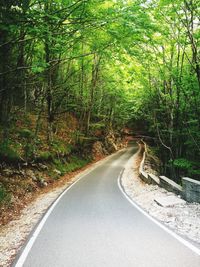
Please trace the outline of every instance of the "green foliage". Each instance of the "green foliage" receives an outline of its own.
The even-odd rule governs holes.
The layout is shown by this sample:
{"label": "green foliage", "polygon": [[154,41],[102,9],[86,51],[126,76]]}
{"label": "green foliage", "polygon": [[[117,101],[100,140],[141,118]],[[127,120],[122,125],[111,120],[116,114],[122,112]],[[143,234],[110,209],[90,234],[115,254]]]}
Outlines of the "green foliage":
{"label": "green foliage", "polygon": [[20,161],[21,161],[20,155],[18,154],[17,150],[14,146],[13,144],[8,141],[7,142],[1,143],[0,144],[0,160],[2,161],[6,161],[10,163],[16,163]]}
{"label": "green foliage", "polygon": [[51,145],[51,149],[54,154],[62,155],[64,156],[65,154],[65,156],[70,154],[72,152],[73,148],[73,146],[69,144],[62,140],[54,140]]}
{"label": "green foliage", "polygon": [[35,148],[35,138],[34,134],[31,130],[24,128],[25,129],[20,129],[18,133],[19,137],[22,139],[23,155],[25,160],[28,161],[33,159],[34,158]]}
{"label": "green foliage", "polygon": [[29,140],[34,137],[34,136],[33,132],[28,129],[23,129],[19,130],[19,136],[22,138],[29,139]]}
{"label": "green foliage", "polygon": [[180,159],[176,159],[173,161],[173,165],[180,170],[183,171],[183,174],[197,179],[200,180],[199,176],[200,174],[199,163],[194,161],[188,160],[184,158],[178,158]]}
{"label": "green foliage", "polygon": [[180,159],[175,159],[173,162],[174,166],[180,168],[184,170],[190,170],[192,168],[193,164],[194,163],[188,160],[183,158],[178,158]]}
{"label": "green foliage", "polygon": [[7,191],[3,185],[0,185],[0,205],[5,204],[9,204],[9,203],[11,199],[11,194],[7,192]]}
{"label": "green foliage", "polygon": [[61,172],[61,175],[63,175],[67,173],[75,171],[83,167],[87,164],[88,164],[89,160],[87,159],[82,159],[75,156],[71,156],[68,161],[65,161],[57,159],[54,160],[54,164],[55,168]]}
{"label": "green foliage", "polygon": [[46,162],[50,161],[54,158],[54,154],[52,152],[48,151],[42,151],[42,153],[41,151],[37,157],[37,161]]}
{"label": "green foliage", "polygon": [[31,160],[33,159],[35,150],[35,146],[34,145],[30,143],[26,143],[24,147],[24,156],[26,160],[26,161]]}

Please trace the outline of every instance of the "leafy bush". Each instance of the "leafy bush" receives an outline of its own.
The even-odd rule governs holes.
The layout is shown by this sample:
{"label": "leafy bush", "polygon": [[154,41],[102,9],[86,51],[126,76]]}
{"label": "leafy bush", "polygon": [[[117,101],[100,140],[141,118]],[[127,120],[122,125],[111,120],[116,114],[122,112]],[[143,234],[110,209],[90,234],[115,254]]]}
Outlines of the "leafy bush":
{"label": "leafy bush", "polygon": [[184,158],[177,158],[179,159],[175,159],[173,163],[175,167],[177,167],[184,170],[188,170],[192,168],[193,164],[192,162]]}
{"label": "leafy bush", "polygon": [[52,144],[52,149],[55,153],[65,155],[69,155],[71,152],[73,148],[73,146],[67,143],[66,145],[66,143],[59,140],[55,140]]}
{"label": "leafy bush", "polygon": [[35,149],[34,140],[34,134],[31,130],[24,128],[26,129],[22,129],[17,133],[19,133],[19,137],[23,139],[23,149],[25,160],[28,161],[28,160],[33,158]]}
{"label": "leafy bush", "polygon": [[184,175],[188,175],[189,177],[194,178],[199,180],[200,171],[199,167],[199,163],[197,162],[191,161],[184,158],[177,158],[179,159],[175,159],[173,163],[174,166],[179,169],[182,170]]}
{"label": "leafy bush", "polygon": [[19,132],[19,136],[22,138],[29,139],[34,137],[34,136],[33,132],[28,129],[21,129]]}
{"label": "leafy bush", "polygon": [[9,142],[4,142],[6,143],[1,143],[0,146],[0,160],[14,163],[20,161],[20,156],[17,151],[13,148]]}
{"label": "leafy bush", "polygon": [[49,151],[43,151],[45,152],[41,152],[37,158],[39,161],[45,161],[43,162],[53,159],[54,155]]}
{"label": "leafy bush", "polygon": [[99,130],[105,130],[106,127],[105,122],[97,122],[99,123],[94,123],[90,125],[90,127],[92,131]]}
{"label": "leafy bush", "polygon": [[26,143],[24,147],[24,155],[27,162],[28,160],[33,158],[34,157],[35,147],[32,143]]}

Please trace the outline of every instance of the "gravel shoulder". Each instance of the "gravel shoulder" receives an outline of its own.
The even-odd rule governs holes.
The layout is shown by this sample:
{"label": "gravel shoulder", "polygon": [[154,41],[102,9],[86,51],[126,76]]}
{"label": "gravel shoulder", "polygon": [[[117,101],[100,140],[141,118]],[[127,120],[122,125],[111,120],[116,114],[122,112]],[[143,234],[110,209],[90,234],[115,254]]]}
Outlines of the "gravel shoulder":
{"label": "gravel shoulder", "polygon": [[160,221],[165,225],[178,234],[188,239],[197,246],[200,247],[200,204],[194,203],[190,203],[186,202],[182,204],[177,204],[173,206],[169,207],[164,207],[160,206],[155,202],[155,198],[162,197],[170,196],[174,194],[163,189],[156,185],[149,185],[144,183],[139,177],[138,171],[140,162],[140,157],[139,152],[132,157],[131,157],[127,163],[121,180],[123,188],[128,195],[132,199],[141,207],[153,217]]}

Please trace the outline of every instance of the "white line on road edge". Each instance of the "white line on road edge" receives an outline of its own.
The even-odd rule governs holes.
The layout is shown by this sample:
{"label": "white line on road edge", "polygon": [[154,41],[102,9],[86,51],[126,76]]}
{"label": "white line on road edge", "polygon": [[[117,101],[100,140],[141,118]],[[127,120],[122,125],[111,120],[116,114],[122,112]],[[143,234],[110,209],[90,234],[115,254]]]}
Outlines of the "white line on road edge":
{"label": "white line on road edge", "polygon": [[125,191],[121,183],[121,179],[124,171],[124,169],[123,169],[118,177],[118,186],[120,190],[127,200],[138,210],[149,219],[159,226],[161,228],[172,236],[187,247],[200,256],[200,249],[199,249],[189,242],[171,230],[166,227],[161,223],[149,215],[148,213],[138,206],[135,201],[131,199],[127,193]]}
{"label": "white line on road edge", "polygon": [[33,245],[40,232],[46,221],[57,204],[67,191],[68,191],[78,182],[88,174],[93,171],[96,167],[100,166],[105,162],[111,158],[119,152],[123,150],[123,149],[111,155],[110,155],[96,163],[88,170],[86,170],[86,173],[82,174],[80,178],[79,178],[63,191],[60,195],[50,207],[46,213],[43,217],[31,236],[22,253],[16,263],[17,264],[13,264],[14,267],[22,267]]}
{"label": "white line on road edge", "polygon": [[22,267],[33,245],[36,239],[40,232],[46,221],[57,204],[66,192],[80,180],[86,175],[85,173],[85,175],[81,177],[66,189],[65,189],[48,210],[47,212],[42,219],[31,237],[28,242],[19,258],[17,262],[14,266],[17,267]]}

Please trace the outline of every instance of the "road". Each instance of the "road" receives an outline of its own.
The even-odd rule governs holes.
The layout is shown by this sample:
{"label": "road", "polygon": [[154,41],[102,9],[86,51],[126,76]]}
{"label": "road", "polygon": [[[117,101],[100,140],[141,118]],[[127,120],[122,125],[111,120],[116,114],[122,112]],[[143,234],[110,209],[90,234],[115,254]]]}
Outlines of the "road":
{"label": "road", "polygon": [[34,234],[35,240],[31,248],[30,240],[18,262],[13,265],[17,267],[23,266],[28,267],[139,267],[200,267],[200,256],[187,247],[152,221],[132,205],[121,192],[118,185],[118,177],[125,164],[130,157],[137,150],[137,146],[134,145],[125,150],[118,152],[109,158],[80,180],[66,192],[55,206],[45,222],[41,230]]}

